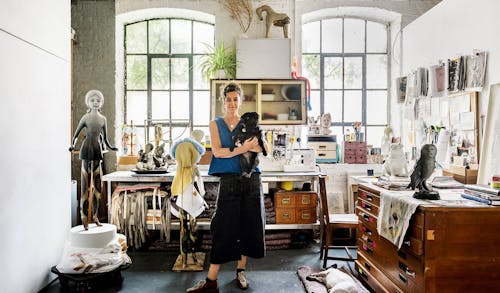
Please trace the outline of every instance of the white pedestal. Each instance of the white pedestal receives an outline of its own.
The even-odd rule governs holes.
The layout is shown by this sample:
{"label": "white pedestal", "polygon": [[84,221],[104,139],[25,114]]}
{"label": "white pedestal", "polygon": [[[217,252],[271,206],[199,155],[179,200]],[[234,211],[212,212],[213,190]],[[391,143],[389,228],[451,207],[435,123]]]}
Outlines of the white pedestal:
{"label": "white pedestal", "polygon": [[70,243],[72,247],[93,248],[100,248],[104,247],[117,236],[117,229],[115,225],[106,223],[102,223],[102,226],[98,226],[95,224],[89,224],[89,229],[87,230],[84,229],[83,225],[81,225],[71,228],[69,237]]}

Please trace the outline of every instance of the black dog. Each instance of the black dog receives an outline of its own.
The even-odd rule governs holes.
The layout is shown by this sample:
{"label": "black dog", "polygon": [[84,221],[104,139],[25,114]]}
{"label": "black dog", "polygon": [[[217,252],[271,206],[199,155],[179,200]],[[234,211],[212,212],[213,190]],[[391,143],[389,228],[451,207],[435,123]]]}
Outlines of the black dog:
{"label": "black dog", "polygon": [[[236,145],[241,145],[247,140],[254,137],[257,137],[259,145],[262,149],[263,156],[267,156],[267,152],[264,146],[262,138],[262,133],[258,125],[259,117],[258,113],[254,112],[248,112],[242,115],[240,123],[236,130],[235,134],[232,138],[233,144],[230,148],[231,152]],[[239,161],[243,176],[249,178],[254,171],[259,162],[257,153],[249,151],[240,155]]]}

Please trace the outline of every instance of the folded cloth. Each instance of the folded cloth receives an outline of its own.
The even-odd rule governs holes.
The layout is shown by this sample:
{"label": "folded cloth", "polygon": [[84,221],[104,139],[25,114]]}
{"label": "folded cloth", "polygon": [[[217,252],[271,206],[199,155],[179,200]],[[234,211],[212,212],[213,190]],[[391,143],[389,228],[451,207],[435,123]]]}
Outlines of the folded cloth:
{"label": "folded cloth", "polygon": [[427,202],[412,198],[413,192],[406,192],[382,191],[380,194],[380,205],[377,226],[377,230],[378,234],[389,240],[400,249],[402,245],[410,220],[418,205],[425,203]]}

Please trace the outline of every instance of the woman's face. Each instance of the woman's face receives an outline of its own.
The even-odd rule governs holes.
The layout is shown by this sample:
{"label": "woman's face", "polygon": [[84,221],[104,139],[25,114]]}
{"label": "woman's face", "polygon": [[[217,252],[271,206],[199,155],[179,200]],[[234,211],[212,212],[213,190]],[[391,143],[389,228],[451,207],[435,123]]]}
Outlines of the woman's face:
{"label": "woman's face", "polygon": [[88,100],[88,107],[91,109],[99,109],[102,107],[103,103],[102,98],[97,95],[92,95]]}
{"label": "woman's face", "polygon": [[226,112],[227,113],[237,113],[239,109],[241,103],[241,99],[237,91],[233,91],[231,92],[227,92],[225,98],[224,104]]}

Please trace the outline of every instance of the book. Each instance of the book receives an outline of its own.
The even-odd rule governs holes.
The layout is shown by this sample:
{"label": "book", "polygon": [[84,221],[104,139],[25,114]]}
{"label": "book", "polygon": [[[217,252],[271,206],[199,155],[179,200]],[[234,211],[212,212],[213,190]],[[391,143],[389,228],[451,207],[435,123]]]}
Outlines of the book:
{"label": "book", "polygon": [[461,196],[464,198],[469,199],[474,201],[483,203],[489,205],[496,206],[500,206],[500,200],[492,200],[488,199],[478,196],[473,195],[466,193],[461,193]]}
{"label": "book", "polygon": [[465,193],[473,195],[482,197],[487,199],[496,200],[500,200],[500,196],[498,195],[494,195],[490,193],[480,192],[482,191],[473,190],[466,188],[464,189],[464,193]]}
{"label": "book", "polygon": [[494,188],[488,185],[484,184],[467,184],[463,186],[465,187],[463,188],[473,190],[490,194],[495,195],[500,195],[500,188]]}

